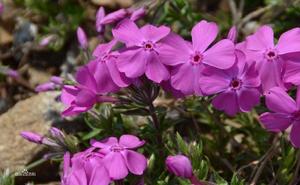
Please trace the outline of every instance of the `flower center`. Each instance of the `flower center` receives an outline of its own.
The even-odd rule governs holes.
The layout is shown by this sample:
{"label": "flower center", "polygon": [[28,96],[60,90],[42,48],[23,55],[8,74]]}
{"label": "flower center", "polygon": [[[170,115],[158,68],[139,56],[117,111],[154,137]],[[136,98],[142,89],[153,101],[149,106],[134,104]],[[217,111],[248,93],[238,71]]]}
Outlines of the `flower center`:
{"label": "flower center", "polygon": [[201,63],[203,59],[203,55],[201,53],[197,52],[194,52],[196,53],[192,55],[191,58],[191,63],[193,64],[197,64]]}
{"label": "flower center", "polygon": [[237,79],[232,79],[231,84],[230,83],[231,88],[236,90],[240,88],[242,83],[241,80]]}
{"label": "flower center", "polygon": [[112,145],[114,146],[111,146],[110,150],[113,152],[120,152],[124,150],[125,149],[121,146],[117,145]]}
{"label": "flower center", "polygon": [[278,55],[276,50],[272,49],[268,49],[265,53],[265,58],[269,61],[273,61],[278,58]]}
{"label": "flower center", "polygon": [[150,42],[152,41],[146,41],[148,42],[144,42],[143,45],[144,49],[150,51],[154,49],[154,43]]}
{"label": "flower center", "polygon": [[293,120],[298,121],[300,120],[300,111],[297,111],[292,114],[293,118]]}

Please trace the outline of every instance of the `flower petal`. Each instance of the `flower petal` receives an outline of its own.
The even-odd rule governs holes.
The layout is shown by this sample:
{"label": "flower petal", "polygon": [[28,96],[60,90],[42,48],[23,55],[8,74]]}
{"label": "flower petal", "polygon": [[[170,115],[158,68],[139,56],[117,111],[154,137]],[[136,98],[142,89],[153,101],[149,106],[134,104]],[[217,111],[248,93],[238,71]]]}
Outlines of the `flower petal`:
{"label": "flower petal", "polygon": [[231,78],[224,72],[220,70],[215,69],[211,69],[211,75],[207,76],[202,76],[199,81],[202,92],[207,95],[210,95],[224,91],[229,88],[230,82],[231,82]]}
{"label": "flower petal", "polygon": [[67,106],[70,106],[75,99],[75,98],[79,92],[81,90],[75,86],[69,85],[64,85],[62,89],[62,93],[61,94],[60,99],[63,104]]}
{"label": "flower petal", "polygon": [[117,60],[117,66],[120,71],[125,73],[126,76],[130,78],[136,78],[141,76],[145,73],[146,69],[147,62],[148,60],[149,54],[142,49],[131,49],[121,53]]}
{"label": "flower petal", "polygon": [[110,137],[105,139],[104,139],[100,141],[95,140],[91,140],[90,144],[95,147],[98,148],[107,148],[114,145],[118,144],[118,139],[115,137]]}
{"label": "flower petal", "polygon": [[81,67],[80,67],[76,74],[76,81],[81,85],[88,88],[93,91],[96,91],[97,89],[97,85],[95,79],[92,75],[90,70],[89,70],[88,66],[83,66]]}
{"label": "flower petal", "polygon": [[97,100],[97,96],[93,92],[88,89],[81,89],[78,93],[74,102],[76,102],[74,103],[80,107],[89,107],[93,106],[96,102]]}
{"label": "flower petal", "polygon": [[142,175],[147,166],[147,159],[141,154],[134,151],[128,150],[126,150],[126,151],[122,153],[124,157],[126,164],[130,172],[136,175]]}
{"label": "flower petal", "polygon": [[248,36],[246,39],[246,47],[247,49],[256,51],[268,49],[274,47],[274,34],[272,28],[268,26],[262,26],[252,35]]}
{"label": "flower petal", "polygon": [[295,62],[287,61],[285,64],[285,68],[284,79],[283,77],[284,81],[284,82],[289,83],[291,83],[295,85],[300,85],[300,62]]}
{"label": "flower petal", "polygon": [[95,57],[102,57],[111,51],[114,46],[116,45],[117,41],[118,40],[115,39],[111,40],[111,41],[107,43],[101,44],[98,45],[93,52],[93,54],[91,54]]}
{"label": "flower petal", "polygon": [[245,112],[251,111],[252,108],[260,103],[260,93],[258,89],[254,88],[242,88],[238,93],[238,99],[239,105],[241,110]]}
{"label": "flower petal", "polygon": [[181,37],[178,35],[174,33],[170,33],[168,36],[161,40],[159,47],[159,57],[161,61],[163,64],[173,66],[184,63],[189,60],[193,52],[192,50],[191,43],[187,41],[186,41]]}
{"label": "flower petal", "polygon": [[147,41],[151,41],[155,43],[167,36],[170,32],[170,28],[165,26],[155,27],[157,26],[149,25],[144,25],[140,30],[146,42]]}
{"label": "flower petal", "polygon": [[142,147],[140,146],[144,145],[145,141],[140,140],[139,138],[133,135],[123,135],[120,137],[119,144],[121,145],[127,148],[128,148],[132,149]]}
{"label": "flower petal", "polygon": [[288,128],[291,123],[291,119],[290,121],[289,115],[280,113],[271,113],[268,112],[261,114],[259,120],[268,131],[274,132],[278,132],[283,131]]}
{"label": "flower petal", "polygon": [[163,65],[160,61],[156,53],[152,52],[151,53],[148,59],[146,73],[145,73],[148,78],[153,81],[157,83],[168,80],[170,78],[170,74],[166,66]]}
{"label": "flower petal", "polygon": [[195,51],[204,52],[208,47],[215,39],[218,33],[218,27],[216,23],[212,22],[208,22],[204,20],[201,21],[193,27],[191,34],[192,35],[192,39],[193,47]]}
{"label": "flower petal", "polygon": [[265,96],[266,98],[266,104],[268,108],[269,109],[274,112],[279,113],[283,113],[290,114],[296,111],[297,110],[295,101],[281,88],[277,87],[273,87],[275,88],[271,88],[268,93],[267,92]]}
{"label": "flower petal", "polygon": [[118,180],[123,179],[128,175],[128,169],[127,169],[125,161],[121,153],[117,152],[112,152],[105,156],[103,160],[105,166],[109,173],[110,178],[114,180]]}
{"label": "flower petal", "polygon": [[114,38],[124,43],[128,46],[131,46],[141,44],[143,39],[143,35],[141,33],[139,29],[135,23],[129,19],[125,19],[112,30],[112,31]]}
{"label": "flower petal", "polygon": [[280,55],[293,52],[299,52],[300,50],[300,28],[295,28],[286,32],[281,35],[278,41],[278,43],[276,47]]}
{"label": "flower petal", "polygon": [[110,178],[108,173],[104,166],[100,165],[99,165],[95,167],[94,168],[92,172],[91,178],[89,180],[89,184],[87,185],[109,185],[110,183]]}
{"label": "flower petal", "polygon": [[239,112],[239,107],[237,98],[237,94],[233,91],[229,91],[218,94],[214,99],[213,98],[212,104],[216,109],[224,111],[229,115],[232,116]]}
{"label": "flower petal", "polygon": [[[179,66],[172,71],[171,81],[171,85],[176,89],[181,91],[182,92],[187,95],[189,95],[193,94],[196,90],[200,89],[199,80],[201,73],[201,66],[199,65],[191,65],[190,63],[186,63]],[[198,75],[198,79],[197,77]]]}
{"label": "flower petal", "polygon": [[205,52],[204,53],[203,63],[207,64],[207,65],[221,69],[227,69],[233,66],[235,62],[235,51],[233,42],[227,39],[223,39],[210,48]]}
{"label": "flower petal", "polygon": [[300,148],[300,134],[299,136],[300,130],[300,123],[299,121],[294,123],[293,124],[291,130],[290,136],[290,140],[292,144],[295,148]]}
{"label": "flower petal", "polygon": [[125,74],[120,72],[117,67],[116,60],[117,59],[110,59],[110,61],[106,63],[111,77],[115,84],[120,87],[127,87],[130,83],[131,85],[131,80],[125,76]]}

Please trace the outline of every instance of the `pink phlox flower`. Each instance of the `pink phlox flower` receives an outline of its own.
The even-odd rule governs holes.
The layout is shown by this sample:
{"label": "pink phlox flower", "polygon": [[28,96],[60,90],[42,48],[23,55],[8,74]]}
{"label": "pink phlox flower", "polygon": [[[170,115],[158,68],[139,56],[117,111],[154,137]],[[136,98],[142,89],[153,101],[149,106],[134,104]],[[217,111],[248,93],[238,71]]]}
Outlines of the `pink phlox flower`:
{"label": "pink phlox flower", "polygon": [[248,51],[246,53],[251,53],[252,60],[256,61],[257,66],[256,66],[259,71],[262,83],[263,92],[267,92],[271,88],[277,86],[285,89],[285,86],[283,82],[284,65],[287,60],[299,61],[300,57],[300,54],[295,55],[294,52],[300,52],[300,28],[295,28],[288,31],[282,34],[278,41],[276,45],[274,42],[274,34],[272,28],[268,26],[262,26],[252,35],[248,36],[246,40],[246,48]]}
{"label": "pink phlox flower", "polygon": [[199,79],[202,75],[202,71],[205,66],[209,66],[214,67],[220,69],[228,69],[234,64],[235,60],[234,49],[234,45],[232,41],[228,39],[224,39],[218,42],[214,45],[209,48],[209,47],[217,36],[218,30],[218,26],[212,22],[208,22],[203,20],[193,27],[191,35],[192,35],[192,43],[186,41],[179,36],[178,35],[172,34],[166,38],[162,41],[164,44],[160,56],[162,63],[167,65],[174,66],[171,75],[171,85],[176,89],[187,95],[195,94],[202,95],[201,89],[200,88]]}
{"label": "pink phlox flower", "polygon": [[125,73],[126,76],[130,78],[136,78],[141,76],[145,74],[147,78],[159,84],[161,81],[168,80],[170,76],[169,72],[167,68],[160,60],[160,55],[163,51],[161,50],[163,43],[159,41],[167,37],[170,32],[170,28],[164,26],[156,27],[152,25],[146,25],[139,29],[136,24],[132,20],[126,19],[119,24],[113,31],[114,37],[119,41],[124,43],[128,47],[125,51],[121,52],[118,58],[117,62],[117,66],[120,71]]}
{"label": "pink phlox flower", "polygon": [[115,45],[117,40],[113,40],[108,43],[98,45],[96,49],[94,50],[93,54],[93,58],[87,65],[87,66],[89,70],[92,74],[95,80],[98,87],[97,92],[104,93],[115,92],[119,91],[121,87],[127,87],[131,82],[131,80],[126,77],[125,74],[120,72],[117,67],[116,61],[118,57],[119,53],[115,51],[112,51],[112,49]]}
{"label": "pink phlox flower", "polygon": [[108,171],[110,176],[113,180],[117,180],[124,179],[128,175],[128,171],[136,175],[142,175],[147,165],[147,159],[141,154],[133,150],[144,145],[145,142],[140,140],[136,136],[130,135],[122,135],[119,140],[113,136],[101,141],[96,141],[92,139],[91,144],[93,147],[100,148],[100,152],[104,154],[103,161],[104,165]]}
{"label": "pink phlox flower", "polygon": [[259,90],[260,84],[260,79],[258,73],[255,68],[255,62],[251,66],[245,62],[245,57],[242,52],[236,51],[237,56],[236,59],[237,60],[235,65],[229,69],[223,70],[212,68],[208,68],[204,70],[205,76],[201,77],[199,82],[201,85],[202,92],[207,95],[218,94],[213,99],[212,103],[215,108],[225,111],[229,115],[234,115],[238,112],[247,112],[251,110],[255,105],[259,104],[260,100],[260,94]]}

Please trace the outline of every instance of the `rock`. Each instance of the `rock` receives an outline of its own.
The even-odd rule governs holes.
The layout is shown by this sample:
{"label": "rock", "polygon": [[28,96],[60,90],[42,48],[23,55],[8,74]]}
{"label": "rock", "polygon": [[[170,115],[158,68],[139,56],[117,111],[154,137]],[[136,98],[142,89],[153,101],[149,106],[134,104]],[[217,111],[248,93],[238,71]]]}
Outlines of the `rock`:
{"label": "rock", "polygon": [[25,165],[31,161],[33,157],[41,151],[42,147],[27,141],[20,136],[20,131],[31,131],[39,133],[43,135],[47,133],[50,126],[53,120],[50,119],[49,113],[55,111],[62,111],[62,105],[54,100],[58,96],[58,92],[48,92],[46,93],[41,93],[25,100],[19,102],[5,113],[0,116],[0,126],[1,130],[0,139],[0,171],[4,169],[8,168],[12,171],[18,171],[23,169]]}
{"label": "rock", "polygon": [[12,43],[13,39],[12,35],[4,29],[1,27],[0,28],[0,45],[6,45]]}

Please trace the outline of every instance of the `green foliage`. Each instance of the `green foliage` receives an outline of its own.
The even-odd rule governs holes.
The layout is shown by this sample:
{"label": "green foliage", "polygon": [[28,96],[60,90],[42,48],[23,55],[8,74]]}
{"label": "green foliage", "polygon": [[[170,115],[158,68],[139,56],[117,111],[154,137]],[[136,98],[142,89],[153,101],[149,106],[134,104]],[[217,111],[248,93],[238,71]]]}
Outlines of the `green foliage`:
{"label": "green foliage", "polygon": [[14,185],[15,183],[13,175],[11,175],[9,170],[7,170],[9,169],[5,170],[2,172],[0,172],[0,185]]}

